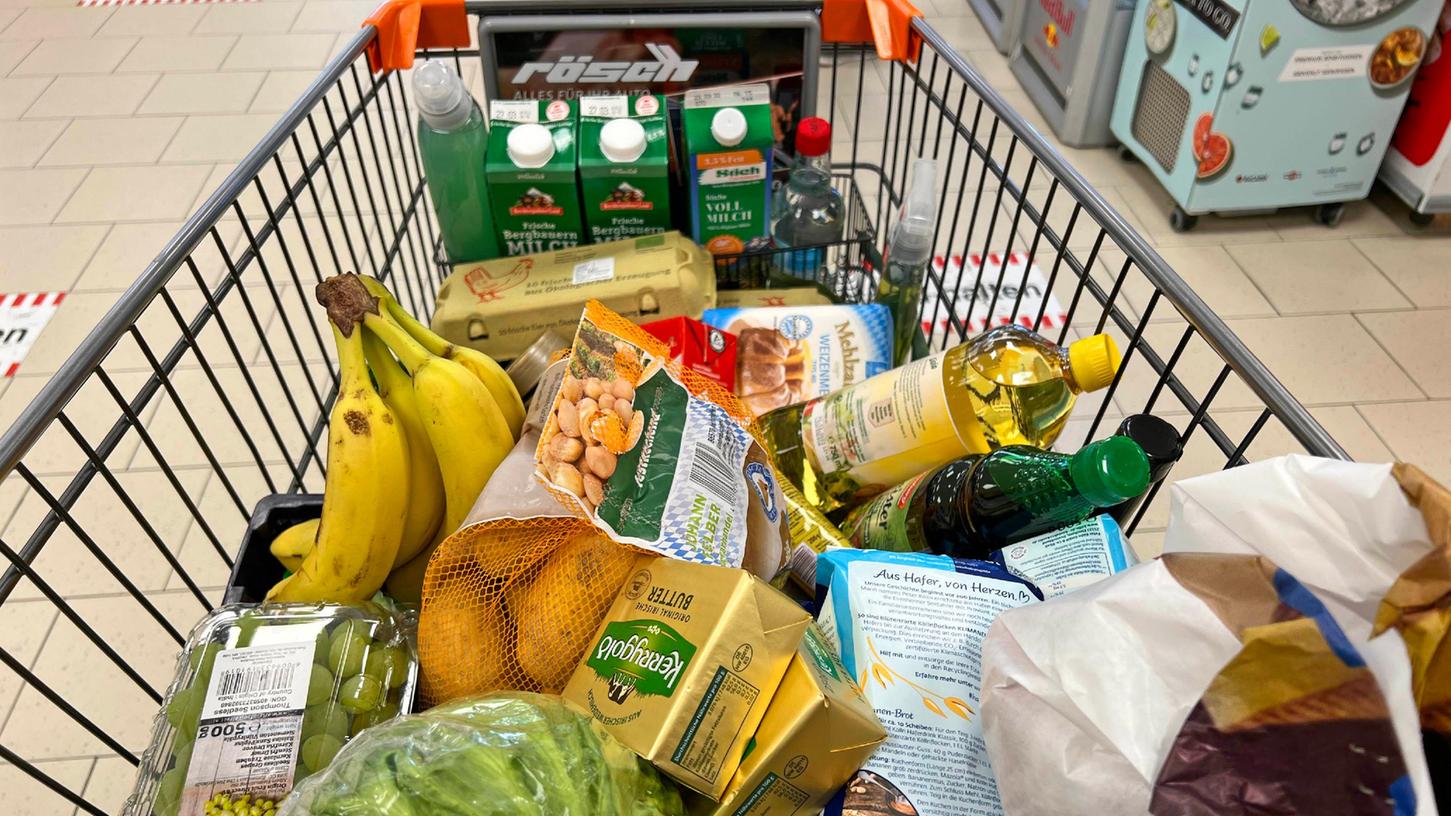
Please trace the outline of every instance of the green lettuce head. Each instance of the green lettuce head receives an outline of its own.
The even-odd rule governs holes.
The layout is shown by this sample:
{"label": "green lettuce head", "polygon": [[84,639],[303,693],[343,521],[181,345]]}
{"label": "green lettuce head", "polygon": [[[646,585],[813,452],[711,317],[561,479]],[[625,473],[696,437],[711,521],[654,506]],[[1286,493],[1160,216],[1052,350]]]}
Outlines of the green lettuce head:
{"label": "green lettuce head", "polygon": [[501,692],[446,704],[419,715],[400,717],[366,729],[346,746],[325,770],[304,780],[282,806],[284,816],[648,816],[684,816],[680,793],[648,764],[612,738],[592,720],[567,707],[558,697],[520,692]]}

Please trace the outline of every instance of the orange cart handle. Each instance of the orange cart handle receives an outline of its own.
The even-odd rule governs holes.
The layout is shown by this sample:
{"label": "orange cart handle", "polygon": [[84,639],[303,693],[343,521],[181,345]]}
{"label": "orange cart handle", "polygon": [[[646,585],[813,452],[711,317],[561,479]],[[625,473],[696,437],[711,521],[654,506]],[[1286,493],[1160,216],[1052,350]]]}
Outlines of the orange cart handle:
{"label": "orange cart handle", "polygon": [[469,46],[470,34],[464,0],[386,0],[363,22],[376,28],[377,36],[368,44],[366,54],[372,72],[407,69],[412,67],[416,50],[420,48],[460,48]]}
{"label": "orange cart handle", "polygon": [[824,0],[822,15],[823,39],[828,42],[859,43],[871,41],[875,43],[878,56],[884,60],[916,62],[920,54],[921,38],[912,28],[912,19],[921,16],[921,12],[907,0]]}

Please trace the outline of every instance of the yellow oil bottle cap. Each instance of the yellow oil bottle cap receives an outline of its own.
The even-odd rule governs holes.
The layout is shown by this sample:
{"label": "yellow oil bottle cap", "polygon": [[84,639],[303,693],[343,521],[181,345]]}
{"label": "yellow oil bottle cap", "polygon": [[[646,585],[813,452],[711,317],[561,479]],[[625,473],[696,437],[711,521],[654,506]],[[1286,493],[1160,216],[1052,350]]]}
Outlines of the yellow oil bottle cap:
{"label": "yellow oil bottle cap", "polygon": [[1098,334],[1074,342],[1069,345],[1069,363],[1074,380],[1083,391],[1090,392],[1099,390],[1111,384],[1121,363],[1121,355],[1113,338],[1106,334]]}

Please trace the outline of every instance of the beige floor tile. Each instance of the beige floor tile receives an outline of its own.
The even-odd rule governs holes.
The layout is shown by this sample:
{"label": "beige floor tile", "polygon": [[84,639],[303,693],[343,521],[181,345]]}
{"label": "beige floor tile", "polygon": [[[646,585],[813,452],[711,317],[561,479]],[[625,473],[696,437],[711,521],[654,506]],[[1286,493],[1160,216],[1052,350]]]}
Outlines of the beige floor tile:
{"label": "beige floor tile", "polygon": [[355,32],[366,18],[370,15],[375,7],[370,0],[310,0],[302,4],[301,12],[294,21],[291,30],[295,33],[330,31],[335,32]]}
{"label": "beige floor tile", "polygon": [[1411,305],[1347,239],[1319,241],[1279,242],[1267,244],[1232,244],[1228,251],[1281,314],[1338,312],[1407,308]]}
{"label": "beige floor tile", "polygon": [[137,118],[75,119],[40,161],[43,166],[90,166],[110,164],[151,164],[161,157],[169,142],[183,122],[181,117],[138,117]]}
{"label": "beige floor tile", "polygon": [[[64,222],[143,221],[180,218],[186,215],[198,189],[210,170],[208,166],[119,167],[95,168],[57,219]],[[136,195],[141,189],[148,192],[143,196]]]}
{"label": "beige floor tile", "polygon": [[77,37],[89,37],[95,34],[110,15],[111,10],[104,8],[52,8],[39,7],[27,9],[0,33],[1,40],[47,39]]}
{"label": "beige floor tile", "polygon": [[85,787],[84,796],[87,800],[108,813],[119,813],[127,797],[132,793],[137,777],[136,768],[123,758],[114,756],[98,758]]}
{"label": "beige floor tile", "polygon": [[196,34],[255,34],[284,33],[288,30],[299,13],[302,4],[292,3],[239,3],[235,4],[219,4],[211,6],[195,29]]}
{"label": "beige floor tile", "polygon": [[[56,609],[47,602],[34,603],[17,599],[0,606],[0,646],[13,657],[28,667],[38,654],[57,615]],[[0,677],[0,723],[9,713],[12,705],[25,683],[19,676],[8,669]],[[14,542],[11,547],[19,547],[24,542]]]}
{"label": "beige floor tile", "polygon": [[[99,446],[120,413],[114,399],[98,380],[90,378],[65,407],[64,411],[94,449]],[[21,461],[36,474],[73,474],[87,459],[67,430],[57,423],[50,423]],[[23,365],[20,374],[0,396],[0,427],[9,428],[21,411],[29,408],[41,389],[49,379],[48,375],[26,376]],[[114,469],[122,467],[132,456],[139,437],[129,430],[107,460]],[[126,398],[134,397],[145,379],[142,375],[120,372],[112,375],[113,382]]]}
{"label": "beige floor tile", "polygon": [[180,73],[165,75],[147,97],[139,112],[145,114],[220,114],[245,112],[255,96],[266,74],[259,72],[237,72],[233,73]]}
{"label": "beige floor tile", "polygon": [[[58,622],[36,662],[35,671],[112,737],[131,750],[142,750],[148,742],[159,706],[117,668],[85,635],[68,621]],[[174,673],[175,657],[180,647],[132,598],[128,596],[76,600],[75,609],[125,661],[132,665],[155,690],[163,691]],[[104,753],[107,749],[29,687],[22,694],[0,737],[16,752],[40,758]],[[167,613],[190,622],[179,628],[184,637],[188,626],[200,618],[204,611],[195,598],[183,593],[157,593],[150,600]]]}
{"label": "beige floor tile", "polygon": [[56,140],[69,122],[65,120],[39,120],[35,121],[0,121],[0,167],[22,168],[33,166]]}
{"label": "beige floor tile", "polygon": [[1354,245],[1419,308],[1451,307],[1451,235],[1443,235],[1405,236],[1355,239]]}
{"label": "beige floor tile", "polygon": [[53,219],[87,175],[87,170],[82,168],[40,168],[34,169],[0,170],[0,225],[47,224]]}
{"label": "beige floor tile", "polygon": [[19,75],[100,74],[109,74],[117,67],[137,43],[137,38],[105,38],[92,40],[84,39],[47,39],[35,47],[23,61],[12,70],[12,74]]}
{"label": "beige floor tile", "polygon": [[964,4],[960,8],[960,12],[952,16],[936,16],[930,19],[930,25],[940,33],[951,45],[960,50],[994,49],[991,39],[983,28],[981,23]]}
{"label": "beige floor tile", "polygon": [[1321,316],[1228,321],[1230,326],[1265,364],[1302,402],[1310,405],[1419,399],[1422,395],[1411,380],[1406,377],[1373,339],[1348,315]]}
{"label": "beige floor tile", "polygon": [[294,103],[317,76],[315,71],[305,70],[301,71],[273,71],[268,73],[251,105],[250,112],[279,114],[286,111]]}
{"label": "beige floor tile", "polygon": [[997,52],[995,48],[990,47],[984,48],[976,48],[969,50],[961,50],[962,54],[977,72],[995,88],[1016,88],[1015,81],[1007,58]]}
{"label": "beige floor tile", "polygon": [[158,78],[156,74],[126,74],[113,76],[58,77],[26,112],[27,118],[42,117],[83,117],[122,116],[134,113]]}
{"label": "beige floor tile", "polygon": [[260,141],[262,136],[276,123],[276,117],[269,114],[238,114],[240,115],[190,116],[182,126],[161,160],[167,162],[234,162],[243,158]]}
{"label": "beige floor tile", "polygon": [[1268,217],[1268,222],[1284,240],[1324,240],[1329,237],[1344,238],[1403,234],[1402,229],[1393,218],[1371,200],[1347,203],[1341,224],[1329,229],[1311,218],[1313,210],[1306,208],[1292,208]]}
{"label": "beige floor tile", "polygon": [[[100,477],[94,478],[74,503],[69,514],[80,532],[63,522],[52,534],[33,564],[35,571],[49,586],[64,597],[118,593],[126,591],[84,542],[83,534],[141,591],[164,589],[172,570],[165,557],[113,488]],[[120,488],[145,514],[145,519],[169,551],[176,549],[194,519],[162,471],[116,473]],[[6,527],[5,541],[27,541],[52,508],[44,497],[31,491]],[[174,474],[191,499],[200,496],[208,474],[200,470],[182,470]],[[66,489],[73,477],[66,475],[42,479],[54,499]],[[44,597],[32,586],[17,588],[15,597]],[[120,414],[112,402],[113,414]]]}
{"label": "beige floor tile", "polygon": [[119,6],[98,33],[102,36],[139,36],[180,35],[190,33],[207,11],[208,5],[173,5]]}
{"label": "beige floor tile", "polygon": [[[0,785],[4,785],[7,795],[7,809],[29,816],[40,816],[61,813],[70,814],[74,809],[65,799],[14,765],[0,766]],[[40,770],[69,789],[80,790],[85,784],[94,761],[90,758],[42,762],[37,764]]]}
{"label": "beige floor tile", "polygon": [[[182,227],[183,222],[169,221],[153,223],[118,224],[113,227],[75,284],[76,291],[120,291],[130,286]],[[215,284],[225,272],[225,264],[217,250],[213,239],[208,234],[189,255],[208,284]],[[241,228],[235,223],[223,222],[217,226],[224,244],[229,249],[235,246]],[[184,282],[187,288],[191,288],[193,279],[190,269],[183,265],[172,278]]]}
{"label": "beige floor tile", "polygon": [[0,32],[3,32],[7,26],[23,13],[24,8],[10,8],[0,7]]}
{"label": "beige floor tile", "polygon": [[[196,522],[189,528],[178,553],[178,558],[186,572],[197,585],[216,594],[225,586],[230,574],[230,569],[217,551],[218,544],[234,559],[246,531],[248,517],[241,512],[223,480],[213,474],[197,504],[207,522],[206,528]],[[273,483],[269,486],[260,469],[254,465],[224,468],[229,483],[249,512],[262,497],[274,492],[273,488],[284,490],[292,478],[281,465],[273,469]],[[178,589],[185,586],[179,575],[174,573],[171,578],[171,588]]]}
{"label": "beige floor tile", "polygon": [[38,226],[28,227],[0,228],[0,278],[6,291],[20,292],[56,289],[70,290],[109,232],[107,226]]}
{"label": "beige floor tile", "polygon": [[125,72],[184,71],[213,71],[219,68],[238,38],[234,36],[150,36],[141,38],[134,49],[116,70]]}
{"label": "beige floor tile", "polygon": [[1446,352],[1451,346],[1451,310],[1444,309],[1376,314],[1361,314],[1356,316],[1406,371],[1431,398],[1451,398],[1451,361]]}
{"label": "beige floor tile", "polygon": [[1443,484],[1451,484],[1451,401],[1421,401],[1417,402],[1389,403],[1358,406],[1358,410],[1400,460],[1417,464]]}
{"label": "beige floor tile", "polygon": [[318,69],[324,65],[336,38],[333,34],[248,34],[241,36],[223,66],[224,70]]}
{"label": "beige floor tile", "polygon": [[[1274,308],[1224,248],[1217,246],[1198,247],[1164,247],[1157,251],[1171,267],[1222,318],[1270,316],[1276,315]],[[1124,292],[1136,311],[1142,315],[1157,288],[1144,273],[1134,270],[1125,281]],[[1101,250],[1100,258],[1105,268],[1117,273],[1126,257],[1120,250]],[[1175,315],[1171,304],[1162,297],[1155,307],[1155,317],[1160,320]]]}
{"label": "beige floor tile", "polygon": [[0,75],[7,74],[33,51],[40,42],[35,40],[26,40],[24,41],[0,41]]}
{"label": "beige floor tile", "polygon": [[0,120],[19,118],[44,91],[53,80],[49,77],[17,77],[15,78],[0,78]]}

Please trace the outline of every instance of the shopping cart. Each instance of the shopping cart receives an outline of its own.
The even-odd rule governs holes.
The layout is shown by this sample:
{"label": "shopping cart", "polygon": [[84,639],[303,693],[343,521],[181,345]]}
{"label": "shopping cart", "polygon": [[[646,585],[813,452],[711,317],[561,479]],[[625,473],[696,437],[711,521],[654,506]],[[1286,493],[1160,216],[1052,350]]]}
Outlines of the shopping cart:
{"label": "shopping cart", "polygon": [[[367,24],[143,272],[0,440],[0,507],[9,517],[0,545],[8,566],[0,580],[0,691],[15,702],[0,734],[0,759],[11,766],[11,791],[34,790],[37,812],[114,813],[127,792],[186,631],[220,599],[247,521],[264,496],[320,490],[325,466],[325,419],[337,382],[329,332],[310,288],[334,272],[355,270],[385,279],[414,314],[428,316],[445,266],[419,163],[407,85],[398,70],[372,71],[365,57],[414,48]],[[1121,416],[1150,411],[1177,425],[1187,446],[1175,479],[1243,463],[1248,457],[1295,450],[1344,458],[1342,449],[1166,262],[921,18],[899,20],[884,46],[921,52],[915,63],[883,62],[857,43],[821,45],[818,109],[842,135],[833,156],[853,214],[848,235],[831,247],[829,284],[853,299],[869,298],[912,157],[935,157],[940,165],[939,267],[930,275],[922,312],[933,350],[956,342],[990,322],[1023,322],[1059,340],[1104,330],[1117,336],[1125,361],[1111,388],[1083,400],[1062,439],[1068,448],[1112,432]],[[1133,521],[1136,545],[1152,553],[1167,503],[1158,489]],[[724,0],[716,6],[744,14],[765,9],[820,9],[806,0]],[[475,84],[480,72],[477,51],[448,47],[428,54],[449,59]],[[764,260],[753,255],[732,260],[721,272],[726,283],[751,279]],[[540,11],[511,0],[468,2],[469,15]]]}

